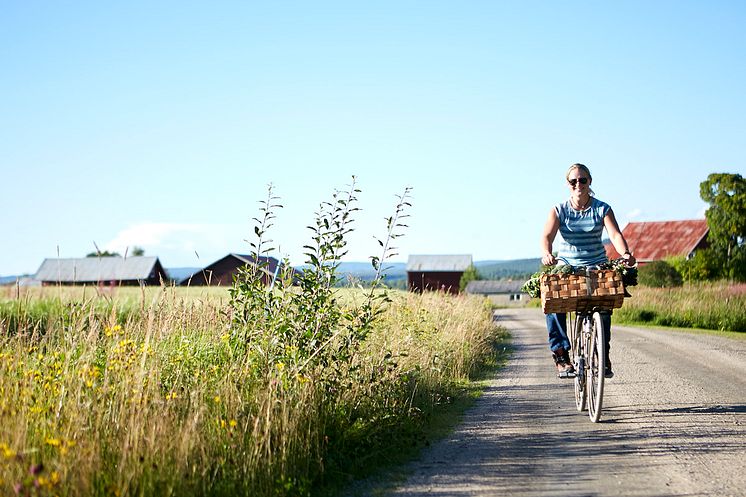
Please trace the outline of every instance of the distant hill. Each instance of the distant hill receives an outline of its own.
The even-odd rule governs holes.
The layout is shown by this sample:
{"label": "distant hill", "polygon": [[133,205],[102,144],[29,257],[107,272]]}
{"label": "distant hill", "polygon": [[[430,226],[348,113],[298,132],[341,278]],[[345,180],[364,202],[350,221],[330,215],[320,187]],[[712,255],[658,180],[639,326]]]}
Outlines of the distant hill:
{"label": "distant hill", "polygon": [[[341,263],[338,272],[341,275],[345,276],[345,280],[352,279],[367,282],[372,281],[375,276],[375,271],[370,262],[350,262],[346,263]],[[397,282],[401,282],[403,286],[406,286],[406,263],[400,262],[383,263],[384,282],[387,286],[397,286]]]}
{"label": "distant hill", "polygon": [[190,276],[203,268],[191,267],[179,267],[175,268],[164,268],[168,277],[172,280],[178,282]]}
{"label": "distant hill", "polygon": [[538,271],[541,265],[541,258],[532,258],[530,259],[524,259],[497,261],[479,261],[474,263],[480,275],[484,279],[492,279],[496,280],[503,279],[514,279],[527,277]]}
{"label": "distant hill", "polygon": [[[337,270],[337,274],[340,286],[345,286],[352,282],[369,282],[373,280],[375,276],[375,271],[370,262],[341,262]],[[384,263],[384,281],[386,285],[395,287],[398,286],[406,287],[406,263],[400,262]],[[296,269],[303,270],[305,266],[296,266]]]}
{"label": "distant hill", "polygon": [[[474,264],[483,279],[517,279],[527,277],[539,270],[541,263],[541,258],[530,258],[532,259],[475,261]],[[342,262],[339,267],[338,273],[347,281],[348,277],[364,281],[371,281],[375,274],[371,264],[367,262]],[[406,263],[400,262],[386,264],[385,267],[389,268],[386,272],[386,283],[391,286],[396,286],[399,281],[406,285]]]}
{"label": "distant hill", "polygon": [[4,276],[0,276],[0,286],[16,285],[17,283],[21,286],[35,286],[40,283],[32,279],[33,275],[27,274],[22,275]]}
{"label": "distant hill", "polygon": [[[532,259],[475,261],[474,264],[483,279],[513,279],[529,276],[538,270],[540,266],[540,258]],[[346,284],[351,280],[359,280],[363,282],[369,282],[374,278],[375,272],[370,262],[341,262],[337,271],[342,284]],[[406,286],[406,263],[402,262],[385,263],[385,283],[390,286]],[[164,268],[170,279],[179,282],[203,268],[193,267],[179,267],[175,268]],[[0,276],[0,285],[9,285],[14,284],[19,276]],[[303,269],[300,265],[297,269]]]}
{"label": "distant hill", "polygon": [[8,285],[15,284],[17,280],[20,276],[0,276],[0,285]]}

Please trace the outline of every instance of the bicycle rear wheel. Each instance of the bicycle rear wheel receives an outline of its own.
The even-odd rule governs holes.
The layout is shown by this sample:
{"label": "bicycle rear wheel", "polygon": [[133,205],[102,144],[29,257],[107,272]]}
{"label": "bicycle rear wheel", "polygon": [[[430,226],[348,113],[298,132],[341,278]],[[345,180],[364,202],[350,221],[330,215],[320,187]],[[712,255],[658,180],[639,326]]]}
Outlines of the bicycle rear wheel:
{"label": "bicycle rear wheel", "polygon": [[575,401],[577,410],[581,412],[586,409],[585,374],[585,368],[584,351],[582,345],[582,318],[575,313],[568,315],[568,335],[571,345],[572,362],[575,369],[574,388]]}
{"label": "bicycle rear wheel", "polygon": [[591,323],[592,329],[589,339],[589,346],[587,352],[587,359],[589,363],[587,374],[587,383],[586,387],[588,395],[588,408],[589,416],[592,422],[596,422],[600,419],[602,407],[604,384],[604,370],[606,362],[605,345],[605,331],[601,317],[598,312],[594,312]]}

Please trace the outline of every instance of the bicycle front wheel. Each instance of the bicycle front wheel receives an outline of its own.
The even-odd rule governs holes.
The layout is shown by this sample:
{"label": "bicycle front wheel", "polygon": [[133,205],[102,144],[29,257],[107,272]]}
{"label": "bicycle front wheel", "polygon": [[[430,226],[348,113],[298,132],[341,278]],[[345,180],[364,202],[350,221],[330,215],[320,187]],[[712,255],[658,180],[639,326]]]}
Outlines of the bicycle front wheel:
{"label": "bicycle front wheel", "polygon": [[599,313],[594,311],[591,324],[592,330],[589,339],[589,346],[587,352],[588,368],[586,385],[589,416],[592,422],[596,422],[600,419],[602,406],[604,386],[604,371],[606,362],[605,337],[606,331],[603,326],[603,322]]}
{"label": "bicycle front wheel", "polygon": [[582,345],[582,332],[583,318],[574,313],[568,316],[568,332],[571,345],[571,356],[575,370],[574,389],[576,408],[580,413],[586,409],[585,372],[584,348]]}

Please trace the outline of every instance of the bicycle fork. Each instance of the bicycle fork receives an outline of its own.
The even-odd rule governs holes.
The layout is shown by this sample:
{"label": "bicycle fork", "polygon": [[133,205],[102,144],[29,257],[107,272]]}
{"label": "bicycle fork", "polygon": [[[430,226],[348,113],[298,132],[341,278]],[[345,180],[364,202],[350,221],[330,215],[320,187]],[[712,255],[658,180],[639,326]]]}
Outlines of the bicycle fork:
{"label": "bicycle fork", "polygon": [[574,365],[576,370],[576,377],[580,384],[580,388],[584,390],[586,377],[586,363],[587,365],[586,355],[588,352],[589,336],[590,334],[588,321],[587,318],[582,320],[582,326],[580,330],[578,330],[579,337],[578,338],[578,343],[581,353],[576,356],[576,364]]}

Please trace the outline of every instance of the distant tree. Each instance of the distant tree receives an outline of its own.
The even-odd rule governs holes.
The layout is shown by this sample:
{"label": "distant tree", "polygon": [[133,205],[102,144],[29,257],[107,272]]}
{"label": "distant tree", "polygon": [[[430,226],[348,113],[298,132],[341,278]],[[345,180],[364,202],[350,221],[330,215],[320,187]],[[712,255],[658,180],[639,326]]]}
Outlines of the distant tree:
{"label": "distant tree", "polygon": [[682,256],[674,257],[667,260],[678,272],[686,282],[709,281],[721,277],[723,268],[723,264],[711,249],[701,249],[696,251],[692,258],[687,259]]}
{"label": "distant tree", "polygon": [[742,281],[746,281],[746,204],[746,181],[740,174],[714,173],[708,176],[707,180],[700,183],[700,197],[710,205],[705,214],[707,219],[709,230],[708,240],[711,250],[709,255],[722,261],[722,276]]}
{"label": "distant tree", "polygon": [[470,265],[464,272],[460,280],[459,285],[459,291],[463,292],[470,281],[481,280],[481,276],[474,265],[470,263]]}
{"label": "distant tree", "polygon": [[107,250],[103,250],[105,251],[98,251],[92,252],[87,254],[86,257],[105,257],[116,256],[120,256],[120,254],[116,252],[111,252]]}
{"label": "distant tree", "polygon": [[645,264],[639,267],[638,272],[638,280],[640,285],[651,287],[665,287],[667,288],[681,286],[683,282],[682,276],[672,265],[665,261],[659,260]]}
{"label": "distant tree", "polygon": [[131,252],[131,255],[134,256],[142,256],[145,254],[145,250],[141,247],[137,246],[134,246]]}

